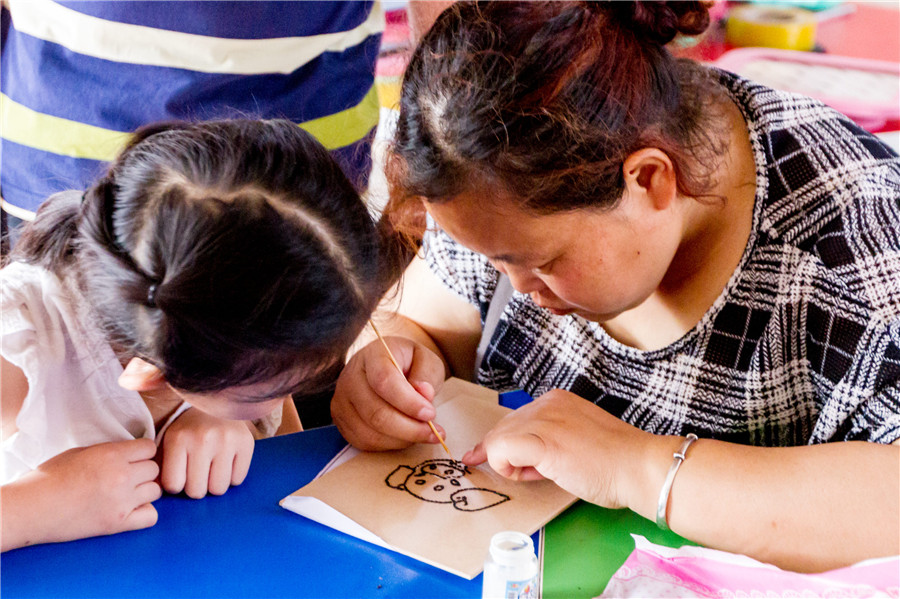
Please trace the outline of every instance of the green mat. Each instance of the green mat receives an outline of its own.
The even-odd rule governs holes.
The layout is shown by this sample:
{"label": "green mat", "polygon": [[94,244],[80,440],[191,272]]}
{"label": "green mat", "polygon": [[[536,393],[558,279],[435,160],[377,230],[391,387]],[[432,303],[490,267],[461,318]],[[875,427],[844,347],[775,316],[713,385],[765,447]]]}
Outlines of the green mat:
{"label": "green mat", "polygon": [[638,534],[657,544],[676,547],[692,543],[674,533],[660,530],[654,523],[627,509],[617,510],[606,509],[580,500],[545,526],[542,535],[542,598],[547,599],[572,599],[596,597],[602,593],[611,577],[625,561],[634,548],[634,541],[630,534]]}

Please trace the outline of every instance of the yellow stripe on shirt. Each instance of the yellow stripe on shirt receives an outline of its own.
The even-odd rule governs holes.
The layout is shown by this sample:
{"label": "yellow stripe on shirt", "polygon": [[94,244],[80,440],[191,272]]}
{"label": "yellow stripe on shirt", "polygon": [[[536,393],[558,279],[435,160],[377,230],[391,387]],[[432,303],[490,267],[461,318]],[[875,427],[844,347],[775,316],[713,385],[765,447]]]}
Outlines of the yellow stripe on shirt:
{"label": "yellow stripe on shirt", "polygon": [[0,133],[3,139],[36,149],[70,157],[107,161],[111,161],[125,145],[130,137],[130,133],[111,130],[37,112],[8,98],[5,94],[0,94]]}
{"label": "yellow stripe on shirt", "polygon": [[351,145],[364,138],[378,124],[379,112],[377,87],[373,85],[359,104],[355,106],[340,112],[301,123],[298,125],[317,138],[327,149],[332,150]]}
{"label": "yellow stripe on shirt", "polygon": [[[3,139],[25,146],[65,156],[103,161],[112,161],[127,142],[131,134],[85,124],[37,112],[0,94],[0,133]],[[373,85],[359,104],[343,111],[301,123],[299,126],[313,135],[328,149],[332,150],[351,145],[364,138],[378,123],[378,99],[376,87]]]}

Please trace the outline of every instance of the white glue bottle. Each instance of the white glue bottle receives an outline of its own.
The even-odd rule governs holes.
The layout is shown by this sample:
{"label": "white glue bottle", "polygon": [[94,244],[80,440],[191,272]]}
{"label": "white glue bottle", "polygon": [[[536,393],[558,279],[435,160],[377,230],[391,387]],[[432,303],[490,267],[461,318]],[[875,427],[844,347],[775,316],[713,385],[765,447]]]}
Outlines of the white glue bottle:
{"label": "white glue bottle", "polygon": [[523,533],[512,531],[496,533],[491,540],[488,558],[484,565],[482,599],[537,599],[539,595],[538,586],[539,580],[538,562],[531,537]]}

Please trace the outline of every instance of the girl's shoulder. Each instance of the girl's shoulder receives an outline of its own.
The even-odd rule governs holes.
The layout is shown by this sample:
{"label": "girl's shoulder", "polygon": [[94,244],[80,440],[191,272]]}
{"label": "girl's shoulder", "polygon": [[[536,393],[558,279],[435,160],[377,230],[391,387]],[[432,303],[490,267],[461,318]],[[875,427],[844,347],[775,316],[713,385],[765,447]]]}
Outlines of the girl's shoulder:
{"label": "girl's shoulder", "polygon": [[17,304],[28,303],[35,301],[45,302],[49,298],[65,295],[63,284],[56,275],[41,266],[18,261],[14,261],[0,269],[0,305],[2,305],[4,316],[8,310],[13,310]]}
{"label": "girl's shoulder", "polygon": [[40,348],[56,348],[59,352],[66,344],[61,342],[65,336],[71,335],[73,330],[82,330],[84,316],[79,314],[77,294],[66,282],[60,280],[55,274],[40,266],[19,262],[12,262],[0,270],[0,336],[4,343],[4,354],[16,347],[24,351],[29,339]]}

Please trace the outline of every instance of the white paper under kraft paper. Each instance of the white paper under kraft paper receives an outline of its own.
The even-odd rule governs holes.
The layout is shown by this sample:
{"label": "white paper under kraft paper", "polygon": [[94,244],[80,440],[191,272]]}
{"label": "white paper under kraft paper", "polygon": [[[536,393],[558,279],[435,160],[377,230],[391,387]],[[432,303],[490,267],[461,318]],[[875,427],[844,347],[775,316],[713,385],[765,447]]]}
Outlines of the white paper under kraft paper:
{"label": "white paper under kraft paper", "polygon": [[[404,450],[375,453],[361,452],[327,471],[310,483],[281,501],[283,507],[340,531],[420,560],[471,580],[481,572],[491,538],[497,531],[512,530],[532,534],[574,502],[576,498],[549,481],[514,482],[499,476],[486,465],[464,471],[448,457],[440,445],[419,444]],[[435,399],[436,419],[447,432],[446,442],[454,457],[459,457],[474,446],[510,409],[497,405],[497,393],[458,379],[448,379]]]}

